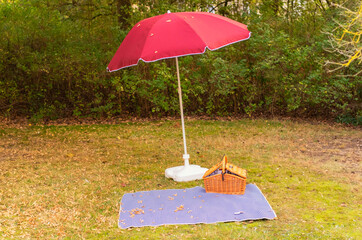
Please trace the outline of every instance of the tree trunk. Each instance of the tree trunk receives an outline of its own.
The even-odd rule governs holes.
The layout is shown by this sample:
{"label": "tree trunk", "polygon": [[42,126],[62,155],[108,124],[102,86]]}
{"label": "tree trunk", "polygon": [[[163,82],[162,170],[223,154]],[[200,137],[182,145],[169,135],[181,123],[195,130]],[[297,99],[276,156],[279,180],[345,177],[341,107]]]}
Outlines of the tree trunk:
{"label": "tree trunk", "polygon": [[131,1],[129,0],[117,0],[117,8],[118,22],[120,26],[121,29],[126,29],[128,26],[128,19],[130,18],[131,8]]}

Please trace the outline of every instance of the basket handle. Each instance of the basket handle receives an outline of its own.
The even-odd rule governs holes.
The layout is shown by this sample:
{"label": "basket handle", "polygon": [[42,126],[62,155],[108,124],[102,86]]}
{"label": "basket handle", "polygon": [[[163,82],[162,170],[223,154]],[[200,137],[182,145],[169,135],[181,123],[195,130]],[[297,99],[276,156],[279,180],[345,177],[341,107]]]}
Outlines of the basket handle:
{"label": "basket handle", "polygon": [[226,172],[226,168],[227,158],[225,154],[224,155],[222,161],[222,174],[221,172],[222,177],[222,181],[224,181],[224,175]]}
{"label": "basket handle", "polygon": [[226,169],[226,165],[227,159],[225,153],[224,156],[222,158],[222,173],[225,173]]}

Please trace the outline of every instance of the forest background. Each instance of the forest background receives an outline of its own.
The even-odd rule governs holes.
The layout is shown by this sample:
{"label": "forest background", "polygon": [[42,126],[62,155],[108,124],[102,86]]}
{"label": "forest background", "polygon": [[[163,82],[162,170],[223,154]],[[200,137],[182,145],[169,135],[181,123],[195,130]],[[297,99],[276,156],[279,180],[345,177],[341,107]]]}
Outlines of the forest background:
{"label": "forest background", "polygon": [[[252,33],[249,40],[201,55],[179,58],[185,110],[187,115],[228,116],[284,116],[325,119],[358,125],[362,124],[362,103],[361,61],[350,62],[348,67],[337,68],[329,62],[344,63],[347,59],[333,44],[343,33],[344,27],[354,17],[346,9],[358,12],[360,0],[243,0],[230,1],[188,0],[143,0],[0,0],[0,116],[10,118],[25,117],[32,121],[47,120],[71,117],[79,118],[128,117],[163,117],[179,115],[179,110],[174,59],[170,59],[147,64],[140,62],[138,66],[111,73],[106,72],[106,67],[120,44],[132,26],[142,19],[172,11],[212,11],[246,24]],[[357,23],[357,31],[361,31],[361,25]],[[360,49],[360,41],[353,46]],[[334,5],[339,4],[347,9]]]}

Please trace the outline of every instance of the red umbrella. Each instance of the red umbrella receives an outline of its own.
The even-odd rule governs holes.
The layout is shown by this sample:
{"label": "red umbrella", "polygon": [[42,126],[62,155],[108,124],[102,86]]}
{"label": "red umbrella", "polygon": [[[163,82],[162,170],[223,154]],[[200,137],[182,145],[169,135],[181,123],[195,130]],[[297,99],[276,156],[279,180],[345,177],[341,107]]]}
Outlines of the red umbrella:
{"label": "red umbrella", "polygon": [[169,13],[145,19],[135,25],[128,34],[120,46],[107,68],[111,72],[130,66],[137,65],[138,61],[151,62],[163,59],[196,54],[200,54],[204,53],[206,49],[215,50],[230,44],[248,39],[250,35],[246,25],[222,16],[210,13],[202,12],[181,12],[179,13]]}
{"label": "red umbrella", "polygon": [[176,58],[176,63],[182,127],[184,146],[184,153],[183,157],[185,162],[184,166],[169,168],[165,171],[166,177],[171,177],[177,181],[189,181],[197,179],[201,179],[204,173],[208,169],[193,165],[189,165],[189,156],[187,152],[184,122],[182,102],[182,96],[178,63],[178,57],[204,53],[206,49],[213,50],[241,41],[249,39],[251,32],[249,32],[246,25],[222,16],[215,14],[203,12],[181,12],[177,13],[169,13],[145,19],[136,24],[127,35],[106,69],[111,72],[119,70],[126,67],[137,65],[138,61],[151,62],[168,58]]}

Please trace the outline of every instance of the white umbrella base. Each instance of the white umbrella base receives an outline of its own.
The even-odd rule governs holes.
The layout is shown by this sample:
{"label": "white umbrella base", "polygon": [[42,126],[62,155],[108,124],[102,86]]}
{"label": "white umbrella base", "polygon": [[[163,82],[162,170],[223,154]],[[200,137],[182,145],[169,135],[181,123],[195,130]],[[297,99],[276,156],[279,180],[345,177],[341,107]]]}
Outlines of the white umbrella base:
{"label": "white umbrella base", "polygon": [[198,180],[202,179],[202,178],[204,174],[208,169],[207,168],[203,168],[197,165],[189,165],[185,166],[180,166],[169,168],[165,170],[165,176],[168,178],[172,178],[174,181],[179,182],[184,182]]}

